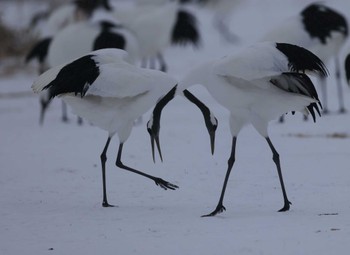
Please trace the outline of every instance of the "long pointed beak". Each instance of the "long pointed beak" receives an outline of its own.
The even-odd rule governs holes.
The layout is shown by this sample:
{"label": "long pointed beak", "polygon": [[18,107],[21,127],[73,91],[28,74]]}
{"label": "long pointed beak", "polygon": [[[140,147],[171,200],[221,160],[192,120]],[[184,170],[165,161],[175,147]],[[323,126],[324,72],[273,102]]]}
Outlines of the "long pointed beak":
{"label": "long pointed beak", "polygon": [[155,141],[158,150],[161,161],[163,162],[162,154],[161,152],[159,138],[159,134],[161,113],[163,109],[167,104],[170,101],[174,98],[176,91],[177,85],[175,85],[168,93],[159,100],[154,109],[151,117],[148,123],[147,124],[147,128],[150,135],[151,140],[152,152],[153,161],[155,162],[154,143]]}
{"label": "long pointed beak", "polygon": [[160,146],[159,138],[158,134],[157,136],[153,136],[153,135],[149,138],[151,138],[152,156],[154,164],[155,162],[155,151],[154,153],[155,149],[154,142],[155,141],[159,155],[162,162],[163,162],[163,159]]}
{"label": "long pointed beak", "polygon": [[211,151],[212,155],[214,154],[215,146],[215,131],[211,131],[209,132],[210,138]]}

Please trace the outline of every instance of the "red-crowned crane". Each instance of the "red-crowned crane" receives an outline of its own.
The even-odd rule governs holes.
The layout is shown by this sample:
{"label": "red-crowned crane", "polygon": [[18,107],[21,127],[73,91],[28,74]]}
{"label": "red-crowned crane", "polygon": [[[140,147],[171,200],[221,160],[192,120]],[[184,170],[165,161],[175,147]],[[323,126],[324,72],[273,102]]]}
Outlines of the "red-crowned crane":
{"label": "red-crowned crane", "polygon": [[[154,153],[154,141],[162,158],[159,141],[160,118],[162,109],[177,93],[177,81],[166,73],[155,70],[139,68],[128,62],[127,52],[116,49],[102,49],[83,56],[69,63],[50,69],[37,78],[32,86],[34,92],[39,93],[47,90],[50,98],[58,96],[68,104],[76,114],[84,118],[94,125],[108,132],[108,138],[100,156],[102,169],[103,193],[102,207],[111,207],[107,200],[106,181],[106,169],[105,164],[107,159],[106,154],[112,137],[117,134],[119,138],[119,147],[116,161],[116,165],[120,168],[143,176],[154,181],[160,188],[175,190],[178,186],[159,178],[145,173],[125,165],[121,161],[123,146],[130,135],[135,120],[155,105],[151,118],[147,124],[147,128],[151,138],[153,160],[155,160]],[[211,138],[211,147],[213,153],[215,132],[217,125],[217,121],[208,108],[189,92],[184,95],[193,103],[197,105],[203,114],[207,128]]]}
{"label": "red-crowned crane", "polygon": [[227,170],[219,201],[215,210],[205,216],[213,216],[226,210],[223,203],[226,188],[230,173],[235,161],[236,140],[241,129],[247,124],[252,124],[259,134],[265,138],[273,154],[273,160],[276,166],[282,191],[284,204],[280,211],[287,211],[290,207],[290,202],[287,196],[281,170],[279,155],[268,135],[268,123],[286,112],[299,111],[306,115],[310,113],[315,121],[316,116],[315,111],[320,114],[320,103],[314,85],[305,72],[318,75],[327,76],[327,71],[322,61],[315,55],[309,51],[298,46],[282,43],[264,42],[251,46],[235,55],[229,55],[218,60],[203,64],[189,72],[179,84],[179,90],[195,84],[200,84],[204,86],[217,102],[229,110],[230,114],[229,122],[232,139],[232,147]]}

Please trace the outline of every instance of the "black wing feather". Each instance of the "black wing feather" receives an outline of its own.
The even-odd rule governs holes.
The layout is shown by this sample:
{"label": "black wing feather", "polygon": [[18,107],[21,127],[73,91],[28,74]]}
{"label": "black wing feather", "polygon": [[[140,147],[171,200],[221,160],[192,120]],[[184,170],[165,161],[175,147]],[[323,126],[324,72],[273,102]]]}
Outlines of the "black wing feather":
{"label": "black wing feather", "polygon": [[315,123],[316,120],[315,109],[320,117],[321,115],[319,107],[322,109],[322,105],[319,99],[318,94],[310,78],[306,74],[300,73],[295,73],[291,72],[289,73],[282,73],[281,75],[271,78],[270,82],[279,88],[285,91],[302,95],[307,96],[314,99],[318,101],[318,103],[312,103],[306,107],[312,116]]}
{"label": "black wing feather", "polygon": [[191,44],[196,47],[200,46],[201,42],[201,39],[197,23],[198,23],[196,17],[192,14],[184,10],[180,10],[177,14],[177,20],[172,32],[172,43],[175,44],[184,45]]}
{"label": "black wing feather", "polygon": [[302,47],[286,43],[276,43],[276,48],[284,54],[288,59],[289,63],[289,67],[291,71],[299,72],[312,71],[316,72],[320,75],[324,77],[328,75],[328,71],[324,63],[314,54],[308,50]]}
{"label": "black wing feather", "polygon": [[69,93],[80,94],[81,97],[83,97],[91,84],[96,80],[100,73],[99,67],[93,58],[93,55],[86,55],[64,66],[59,72],[55,79],[43,88],[49,90],[49,97],[52,98],[58,95]]}

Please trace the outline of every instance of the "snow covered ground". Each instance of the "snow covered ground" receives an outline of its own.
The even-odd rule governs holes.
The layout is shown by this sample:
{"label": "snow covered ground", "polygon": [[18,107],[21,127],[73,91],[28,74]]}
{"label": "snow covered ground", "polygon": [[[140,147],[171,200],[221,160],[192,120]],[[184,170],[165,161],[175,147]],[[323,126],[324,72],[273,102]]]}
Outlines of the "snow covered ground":
{"label": "snow covered ground", "polygon": [[[228,211],[211,218],[201,218],[200,215],[211,212],[216,206],[224,177],[231,144],[231,136],[228,128],[227,111],[218,105],[203,88],[197,86],[192,90],[207,103],[219,119],[215,156],[210,155],[209,138],[199,111],[183,98],[177,98],[164,109],[160,138],[163,151],[164,163],[152,161],[149,139],[144,123],[134,128],[130,138],[125,145],[123,162],[130,166],[163,178],[181,187],[175,191],[164,191],[144,178],[119,169],[114,166],[118,142],[117,137],[112,142],[108,156],[107,174],[109,202],[118,206],[113,208],[101,208],[102,187],[99,155],[104,145],[107,133],[87,124],[78,127],[74,116],[70,114],[70,124],[60,122],[60,101],[56,99],[49,109],[44,126],[39,127],[39,99],[29,90],[35,75],[23,71],[18,75],[0,78],[0,255],[34,254],[92,254],[175,254],[288,254],[346,254],[350,247],[350,88],[344,85],[348,113],[344,115],[334,114],[337,108],[335,86],[329,85],[331,114],[318,119],[317,123],[304,122],[301,115],[288,115],[285,124],[270,122],[270,136],[281,156],[282,169],[289,198],[293,204],[290,211],[283,213],[276,212],[283,204],[280,186],[271,153],[266,143],[251,126],[246,127],[238,138],[236,161],[228,186],[224,203]],[[198,50],[174,48],[165,52],[172,74],[180,79],[189,67],[199,63],[237,50],[242,46],[257,41],[263,32],[284,18],[300,10],[308,1],[250,0],[240,6],[232,18],[232,28],[242,39],[241,46],[232,46],[221,40],[211,26],[211,13],[205,10],[198,11],[204,38],[203,47]],[[342,10],[350,10],[350,2],[338,0],[330,3]],[[329,77],[330,84],[335,77]]]}

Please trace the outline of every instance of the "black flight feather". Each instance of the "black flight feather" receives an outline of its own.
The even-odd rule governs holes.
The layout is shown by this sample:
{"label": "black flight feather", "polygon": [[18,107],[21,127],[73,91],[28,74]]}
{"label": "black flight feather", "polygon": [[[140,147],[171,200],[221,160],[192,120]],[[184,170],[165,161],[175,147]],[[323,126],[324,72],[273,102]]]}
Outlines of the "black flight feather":
{"label": "black flight feather", "polygon": [[324,76],[324,77],[328,75],[328,71],[324,63],[314,54],[308,50],[302,47],[290,44],[284,43],[276,43],[276,48],[284,54],[287,58],[289,62],[289,67],[291,71],[299,72],[312,71],[317,72],[320,76]]}
{"label": "black flight feather", "polygon": [[271,78],[270,82],[279,88],[288,92],[295,93],[302,95],[307,96],[314,99],[318,101],[318,106],[317,103],[312,103],[306,107],[312,116],[315,123],[316,120],[315,109],[320,117],[321,115],[319,107],[322,109],[322,105],[319,99],[318,94],[310,78],[306,74],[302,73],[285,72],[280,75]]}
{"label": "black flight feather", "polygon": [[196,17],[192,14],[186,11],[182,10],[180,10],[179,12],[178,10],[176,22],[172,32],[172,43],[175,44],[184,45],[191,44],[196,47],[200,46],[201,42],[201,39],[199,31]]}
{"label": "black flight feather", "polygon": [[80,94],[81,97],[83,97],[87,91],[90,85],[96,80],[100,73],[99,67],[93,59],[94,55],[86,55],[66,65],[60,70],[55,79],[43,88],[49,90],[49,97],[52,98],[58,95],[69,93],[73,93],[76,95]]}

